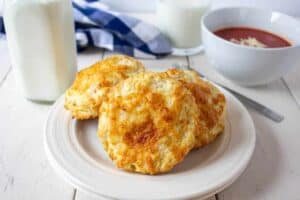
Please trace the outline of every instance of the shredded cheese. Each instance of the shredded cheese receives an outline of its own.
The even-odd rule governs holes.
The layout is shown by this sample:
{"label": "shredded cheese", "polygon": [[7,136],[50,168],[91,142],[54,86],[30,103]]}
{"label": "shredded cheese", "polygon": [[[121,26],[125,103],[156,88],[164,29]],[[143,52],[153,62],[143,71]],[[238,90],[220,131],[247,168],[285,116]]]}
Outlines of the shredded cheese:
{"label": "shredded cheese", "polygon": [[247,38],[243,38],[239,40],[232,38],[229,40],[234,43],[243,45],[248,46],[255,47],[266,48],[267,46],[263,43],[257,40],[257,39],[253,37],[249,37]]}

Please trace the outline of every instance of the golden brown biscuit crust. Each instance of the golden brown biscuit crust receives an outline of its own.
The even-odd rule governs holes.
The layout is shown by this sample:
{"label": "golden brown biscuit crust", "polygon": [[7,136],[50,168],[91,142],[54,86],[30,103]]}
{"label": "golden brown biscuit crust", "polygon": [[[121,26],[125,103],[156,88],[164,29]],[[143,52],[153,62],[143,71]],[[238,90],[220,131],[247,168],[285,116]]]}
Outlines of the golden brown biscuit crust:
{"label": "golden brown biscuit crust", "polygon": [[113,56],[96,63],[90,67],[82,70],[77,73],[75,80],[72,86],[66,91],[65,96],[65,108],[70,111],[73,116],[78,119],[89,119],[96,118],[98,115],[99,107],[109,88],[115,85],[120,81],[125,79],[137,73],[144,71],[143,64],[136,60],[130,57],[126,56],[116,55],[118,56]]}
{"label": "golden brown biscuit crust", "polygon": [[100,109],[99,116],[98,135],[106,151],[117,167],[130,171],[148,174],[155,174],[169,171],[186,156],[189,151],[194,147],[195,142],[195,135],[197,131],[199,112],[193,96],[181,83],[173,79],[161,77],[159,73],[142,73],[126,80],[114,87],[108,95],[108,98],[104,100]]}
{"label": "golden brown biscuit crust", "polygon": [[189,70],[185,70],[171,69],[166,72],[163,72],[164,76],[173,78],[181,82],[185,87],[189,89],[195,98],[199,111],[200,109],[199,125],[200,123],[199,129],[196,140],[197,140],[195,148],[198,148],[202,146],[210,143],[215,140],[218,135],[223,132],[224,128],[226,108],[226,101],[225,97],[217,88],[207,81],[200,78],[196,72]]}

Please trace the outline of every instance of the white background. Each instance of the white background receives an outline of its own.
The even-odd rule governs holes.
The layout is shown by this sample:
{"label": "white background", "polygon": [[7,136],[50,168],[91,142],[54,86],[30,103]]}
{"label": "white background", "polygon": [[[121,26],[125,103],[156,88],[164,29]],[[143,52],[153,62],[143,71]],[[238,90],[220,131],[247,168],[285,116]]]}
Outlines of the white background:
{"label": "white background", "polygon": [[[292,15],[299,17],[300,17],[300,0],[213,0],[212,3],[212,7],[215,8],[233,6],[252,6],[259,7],[276,10],[279,11]],[[154,11],[155,7],[155,0],[104,0],[102,1],[106,3],[115,9],[125,11]]]}
{"label": "white background", "polygon": [[[293,16],[300,17],[300,0],[212,0],[212,8],[226,7],[231,6],[252,6],[265,8],[280,11]],[[111,8],[116,10],[130,12],[134,11],[143,12],[153,12],[155,9],[155,0],[102,0],[104,3],[108,4]],[[0,0],[0,16],[1,14],[1,8],[4,0]]]}

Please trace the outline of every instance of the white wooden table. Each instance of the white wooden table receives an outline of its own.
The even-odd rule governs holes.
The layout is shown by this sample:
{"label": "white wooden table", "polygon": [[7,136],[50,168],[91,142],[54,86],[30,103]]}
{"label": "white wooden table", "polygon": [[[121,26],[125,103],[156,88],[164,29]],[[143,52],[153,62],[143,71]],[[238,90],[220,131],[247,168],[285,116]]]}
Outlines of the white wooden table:
{"label": "white wooden table", "polygon": [[[300,63],[298,68],[281,79],[267,85],[250,88],[244,88],[236,85],[225,79],[212,69],[204,54],[190,57],[169,57],[159,60],[143,60],[148,69],[157,70],[163,70],[168,68],[174,63],[179,63],[189,64],[194,68],[200,71],[211,79],[216,80],[264,104],[268,105],[285,116],[285,120],[278,124],[265,118],[249,108],[250,113],[254,121],[257,134],[257,143],[253,157],[248,167],[241,177],[231,186],[215,196],[209,199],[214,200],[300,200],[300,96]],[[6,45],[5,41],[0,41],[0,200],[41,200],[95,200],[99,198],[75,189],[56,174],[49,164],[44,151],[43,140],[43,128],[47,114],[51,106],[33,103],[24,99],[20,93],[14,79],[14,74],[8,56]],[[81,69],[112,53],[93,49],[78,56],[78,67]],[[150,19],[145,17],[146,21]]]}

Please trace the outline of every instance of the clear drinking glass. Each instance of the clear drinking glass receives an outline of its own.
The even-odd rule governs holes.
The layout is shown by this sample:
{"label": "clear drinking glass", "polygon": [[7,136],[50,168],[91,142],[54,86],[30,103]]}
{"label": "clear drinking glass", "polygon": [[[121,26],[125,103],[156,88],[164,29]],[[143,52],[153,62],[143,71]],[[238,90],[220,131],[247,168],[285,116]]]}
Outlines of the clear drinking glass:
{"label": "clear drinking glass", "polygon": [[211,1],[212,0],[158,0],[156,2],[156,9],[157,25],[162,32],[168,37],[170,41],[173,46],[173,55],[191,55],[199,53],[203,50],[201,39],[201,19],[204,14],[209,8]]}

